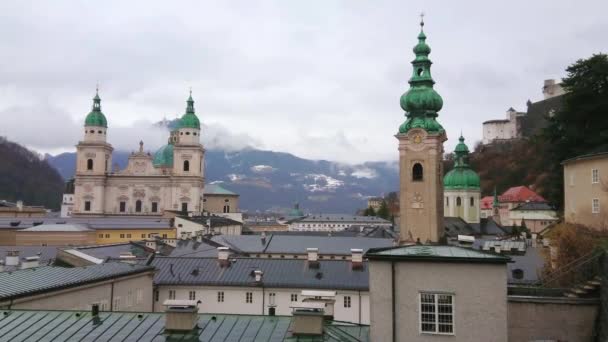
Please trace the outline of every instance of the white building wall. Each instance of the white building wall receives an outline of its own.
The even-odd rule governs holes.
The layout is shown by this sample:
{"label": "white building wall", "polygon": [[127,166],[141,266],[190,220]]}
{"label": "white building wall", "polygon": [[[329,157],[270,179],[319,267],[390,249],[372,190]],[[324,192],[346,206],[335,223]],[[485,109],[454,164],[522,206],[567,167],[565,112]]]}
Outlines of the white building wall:
{"label": "white building wall", "polygon": [[[291,301],[291,294],[297,295],[297,302],[301,303],[304,298],[301,294],[305,288],[293,288],[289,289],[283,288],[244,287],[214,286],[176,286],[162,285],[157,288],[159,301],[154,300],[154,312],[160,312],[164,310],[162,303],[169,298],[169,291],[175,291],[175,299],[190,299],[189,295],[190,291],[195,291],[195,300],[200,300],[199,313],[238,314],[268,315],[268,310],[271,305],[271,293],[275,293],[274,300],[275,314],[291,316],[291,305],[296,303]],[[369,291],[342,291],[338,290],[334,307],[334,320],[365,324],[369,324],[370,311]],[[351,305],[348,309],[344,307],[344,296],[349,296]],[[253,303],[246,303],[246,292],[252,292]],[[224,302],[218,302],[218,292],[224,292]]]}

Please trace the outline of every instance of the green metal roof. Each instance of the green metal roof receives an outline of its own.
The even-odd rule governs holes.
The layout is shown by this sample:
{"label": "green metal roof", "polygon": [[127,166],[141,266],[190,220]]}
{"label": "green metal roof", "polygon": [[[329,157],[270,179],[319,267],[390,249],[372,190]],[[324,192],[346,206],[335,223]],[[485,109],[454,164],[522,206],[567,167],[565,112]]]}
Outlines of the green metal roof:
{"label": "green metal roof", "polygon": [[205,185],[204,190],[205,191],[203,191],[205,195],[237,195],[238,197],[238,194],[224,188],[219,184],[215,183],[217,184],[209,184]]}
{"label": "green metal roof", "polygon": [[93,100],[93,104],[91,112],[86,116],[85,121],[85,126],[94,126],[103,127],[107,128],[107,121],[104,114],[102,113],[100,104],[101,100],[97,92]]}
{"label": "green metal roof", "polygon": [[371,260],[378,259],[386,259],[408,261],[415,261],[458,262],[487,263],[506,263],[511,259],[504,256],[486,253],[466,248],[454,246],[417,245],[405,246],[369,250],[365,256]]}
{"label": "green metal roof", "polygon": [[74,311],[38,311],[6,310],[0,312],[0,341],[89,341],[204,341],[208,342],[235,341],[327,341],[343,342],[369,341],[369,327],[345,323],[327,322],[325,326],[325,334],[321,337],[307,337],[293,336],[290,329],[293,317],[279,316],[224,315],[199,314],[198,329],[188,332],[165,331],[165,315],[161,313],[149,313],[101,312],[98,317],[93,317],[90,312]]}
{"label": "green metal roof", "polygon": [[174,147],[172,143],[170,143],[160,148],[160,149],[155,152],[153,159],[153,165],[156,167],[172,167],[174,160]]}
{"label": "green metal roof", "polygon": [[478,174],[470,168],[468,163],[469,155],[469,150],[467,146],[464,142],[465,140],[462,134],[459,139],[459,142],[456,147],[454,152],[455,156],[455,165],[453,170],[451,170],[445,175],[443,180],[445,189],[480,189],[480,178]]}
{"label": "green metal roof", "polygon": [[194,106],[194,102],[192,98],[191,93],[187,101],[187,106],[186,113],[182,117],[179,123],[178,128],[193,128],[200,129],[200,122],[198,118],[195,113]]}
{"label": "green metal roof", "polygon": [[103,264],[80,267],[70,268],[54,266],[43,266],[7,272],[0,272],[0,301],[6,300],[73,287],[132,274],[154,270],[155,267],[122,263],[105,263]]}

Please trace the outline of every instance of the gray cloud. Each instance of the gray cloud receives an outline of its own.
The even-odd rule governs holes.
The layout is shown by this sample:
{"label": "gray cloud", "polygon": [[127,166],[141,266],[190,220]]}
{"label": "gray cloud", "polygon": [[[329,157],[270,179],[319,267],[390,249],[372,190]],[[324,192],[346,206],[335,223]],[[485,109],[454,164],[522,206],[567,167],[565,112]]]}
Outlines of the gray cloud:
{"label": "gray cloud", "polygon": [[402,1],[337,1],[287,2],[275,1],[199,2],[112,1],[96,2],[0,2],[0,133],[37,149],[70,149],[77,142],[96,82],[101,84],[102,105],[110,123],[110,137],[112,144],[133,150],[141,138],[149,147],[166,141],[165,133],[150,130],[146,124],[183,113],[188,87],[193,86],[198,115],[209,128],[203,138],[211,145],[232,149],[247,145],[294,153],[303,157],[353,162],[397,159],[397,145],[393,135],[404,118],[398,97],[406,91],[418,28],[417,12],[423,10],[427,13],[425,30],[432,50],[433,74],[445,103],[439,119],[448,132],[447,152],[452,149],[461,130],[471,145],[481,138],[481,121],[502,117],[509,106],[524,110],[526,99],[540,100],[542,80],[563,77],[566,65],[605,49],[606,1],[514,1],[504,2],[462,1],[452,4],[428,0],[421,9]]}

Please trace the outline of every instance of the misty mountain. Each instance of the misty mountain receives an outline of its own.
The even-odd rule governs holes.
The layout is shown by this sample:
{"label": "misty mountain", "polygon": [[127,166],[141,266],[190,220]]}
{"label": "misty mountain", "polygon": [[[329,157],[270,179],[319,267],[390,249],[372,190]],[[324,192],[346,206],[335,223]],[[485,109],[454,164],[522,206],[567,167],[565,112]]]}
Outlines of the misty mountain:
{"label": "misty mountain", "polygon": [[[221,182],[223,187],[240,194],[240,207],[246,211],[285,210],[293,206],[293,202],[299,202],[305,212],[344,213],[353,213],[357,208],[365,208],[367,197],[381,195],[398,189],[398,166],[396,162],[370,162],[357,165],[350,165],[321,160],[319,161],[303,159],[287,153],[248,149],[235,152],[229,152],[218,150],[208,150],[205,155],[206,171],[206,183]],[[46,155],[47,162],[56,168],[64,179],[70,179],[74,173],[76,153],[64,153],[56,156]],[[129,152],[114,151],[113,162],[124,168],[127,163]]]}

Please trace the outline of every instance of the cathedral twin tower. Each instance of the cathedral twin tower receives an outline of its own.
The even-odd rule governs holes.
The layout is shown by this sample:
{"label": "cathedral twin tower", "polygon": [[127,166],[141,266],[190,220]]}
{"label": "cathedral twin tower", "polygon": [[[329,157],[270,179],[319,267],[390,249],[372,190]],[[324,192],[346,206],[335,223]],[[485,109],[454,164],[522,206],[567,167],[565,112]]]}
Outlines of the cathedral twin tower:
{"label": "cathedral twin tower", "polygon": [[73,216],[133,215],[161,216],[167,211],[202,212],[202,199],[204,184],[204,149],[200,142],[200,122],[195,113],[193,100],[191,94],[188,99],[185,113],[172,130],[167,144],[157,151],[153,156],[143,151],[143,142],[140,142],[139,151],[131,154],[126,168],[122,170],[112,169],[112,154],[113,148],[106,140],[108,127],[106,118],[101,109],[101,98],[96,94],[93,100],[92,110],[86,117],[84,127],[84,140],[78,143],[75,182]]}

